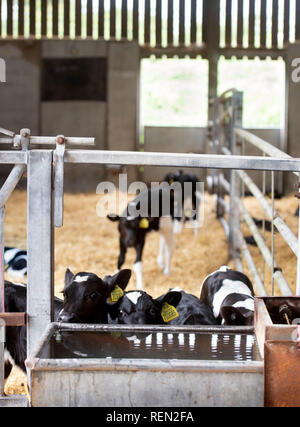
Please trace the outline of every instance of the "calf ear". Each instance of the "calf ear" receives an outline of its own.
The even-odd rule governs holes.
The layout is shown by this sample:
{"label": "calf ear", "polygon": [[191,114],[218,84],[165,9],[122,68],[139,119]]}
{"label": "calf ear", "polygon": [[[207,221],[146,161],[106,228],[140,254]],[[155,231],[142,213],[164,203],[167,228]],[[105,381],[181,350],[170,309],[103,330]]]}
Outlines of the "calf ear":
{"label": "calf ear", "polygon": [[110,221],[115,222],[119,221],[120,219],[121,218],[117,215],[113,214],[108,214],[107,217]]}
{"label": "calf ear", "polygon": [[65,280],[64,289],[71,283],[74,277],[74,275],[69,268],[67,268],[65,274]]}
{"label": "calf ear", "polygon": [[106,276],[103,280],[104,283],[109,287],[109,291],[113,290],[113,288],[117,285],[123,290],[125,290],[130,279],[132,274],[131,270],[127,269],[124,269],[119,271],[119,272],[112,276]]}
{"label": "calf ear", "polygon": [[162,302],[162,304],[166,302],[171,305],[175,307],[178,305],[182,297],[182,294],[179,292],[175,291],[171,291],[166,294],[161,302]]}
{"label": "calf ear", "polygon": [[225,306],[221,308],[220,312],[221,316],[224,320],[224,325],[236,325],[238,326],[247,324],[246,323],[246,319],[240,311],[235,307],[229,306]]}

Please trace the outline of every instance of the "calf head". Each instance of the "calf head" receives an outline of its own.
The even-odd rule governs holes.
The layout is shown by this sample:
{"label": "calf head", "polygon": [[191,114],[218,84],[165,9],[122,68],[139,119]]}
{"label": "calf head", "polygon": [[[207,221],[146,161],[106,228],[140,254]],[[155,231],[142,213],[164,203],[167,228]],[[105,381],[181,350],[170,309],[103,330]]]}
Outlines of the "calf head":
{"label": "calf head", "polygon": [[222,324],[230,326],[252,326],[254,322],[254,311],[243,307],[223,306],[220,311],[221,316],[223,320]]}
{"label": "calf head", "polygon": [[181,294],[178,292],[173,292],[166,295],[164,299],[160,301],[153,299],[150,295],[143,291],[129,291],[124,295],[112,309],[110,312],[112,323],[132,325],[159,324],[164,324],[164,321],[162,317],[162,309],[165,302],[173,307],[174,307],[178,304],[181,298]]}
{"label": "calf head", "polygon": [[115,215],[108,215],[107,218],[114,222],[119,220],[119,227],[120,237],[123,243],[127,247],[134,247],[140,242],[141,238],[146,232],[155,227],[155,223],[158,222],[157,218],[144,217],[138,216],[137,217],[131,216],[120,217]]}
{"label": "calf head", "polygon": [[75,275],[67,268],[65,275],[65,285],[63,291],[64,299],[63,304],[63,308],[58,317],[58,322],[71,323],[107,323],[108,307],[107,309],[106,300],[116,285],[126,286],[131,276],[131,270],[122,270],[113,276],[109,276],[109,280],[100,278],[95,274],[82,272]]}

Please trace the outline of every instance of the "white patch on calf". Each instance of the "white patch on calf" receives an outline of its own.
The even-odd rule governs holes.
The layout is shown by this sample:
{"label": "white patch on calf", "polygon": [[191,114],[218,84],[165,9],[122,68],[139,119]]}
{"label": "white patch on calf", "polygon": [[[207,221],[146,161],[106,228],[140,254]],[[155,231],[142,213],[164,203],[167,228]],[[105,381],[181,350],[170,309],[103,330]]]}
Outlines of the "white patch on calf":
{"label": "white patch on calf", "polygon": [[233,303],[233,307],[238,308],[244,308],[251,311],[254,311],[254,300],[253,298],[249,298],[245,300],[237,301],[234,305]]}
{"label": "white patch on calf", "polygon": [[17,248],[11,248],[13,249],[9,249],[5,250],[4,255],[4,260],[5,264],[8,264],[15,256],[21,249]]}
{"label": "white patch on calf", "polygon": [[206,276],[201,285],[200,290],[200,295],[201,293],[202,287],[206,280],[210,277],[219,272],[228,272],[226,271],[231,270],[231,268],[227,266],[224,265],[222,266],[217,270],[210,274]]}
{"label": "white patch on calf", "polygon": [[80,283],[88,281],[89,277],[88,275],[83,276],[77,275],[76,275],[73,281],[79,283]]}
{"label": "white patch on calf", "polygon": [[16,364],[15,361],[8,350],[6,348],[4,351],[4,361],[10,362],[9,363],[13,366],[17,365]]}
{"label": "white patch on calf", "polygon": [[138,300],[141,296],[142,295],[141,292],[135,291],[137,292],[130,292],[126,294],[126,295],[131,302],[136,305]]}
{"label": "white patch on calf", "polygon": [[223,282],[222,286],[219,290],[214,296],[213,303],[213,311],[215,318],[219,317],[220,312],[220,308],[222,304],[222,303],[227,296],[233,293],[240,293],[245,295],[249,295],[251,297],[252,295],[250,290],[246,284],[240,281],[233,281],[228,279],[224,279]]}
{"label": "white patch on calf", "polygon": [[182,292],[182,289],[178,287],[176,287],[169,290],[172,292]]}

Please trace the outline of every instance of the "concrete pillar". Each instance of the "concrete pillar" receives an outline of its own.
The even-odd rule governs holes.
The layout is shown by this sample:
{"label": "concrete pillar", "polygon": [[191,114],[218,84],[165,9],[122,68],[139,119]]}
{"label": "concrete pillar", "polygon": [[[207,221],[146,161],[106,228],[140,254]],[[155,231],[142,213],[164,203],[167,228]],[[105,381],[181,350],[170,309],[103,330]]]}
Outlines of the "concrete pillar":
{"label": "concrete pillar", "polygon": [[[300,103],[300,42],[289,45],[287,54],[286,71],[286,150],[288,154],[294,157],[300,158],[300,123],[299,119]],[[295,187],[298,183],[297,177],[293,174],[285,174],[284,183],[285,193],[296,192]]]}
{"label": "concrete pillar", "polygon": [[[138,149],[139,123],[139,81],[140,55],[138,43],[134,42],[110,42],[108,48],[108,73],[107,138],[107,149],[125,151]],[[129,167],[122,171],[128,174],[128,183],[137,180],[138,167]],[[118,174],[120,171],[117,167],[108,169],[108,180],[114,182],[118,182]]]}

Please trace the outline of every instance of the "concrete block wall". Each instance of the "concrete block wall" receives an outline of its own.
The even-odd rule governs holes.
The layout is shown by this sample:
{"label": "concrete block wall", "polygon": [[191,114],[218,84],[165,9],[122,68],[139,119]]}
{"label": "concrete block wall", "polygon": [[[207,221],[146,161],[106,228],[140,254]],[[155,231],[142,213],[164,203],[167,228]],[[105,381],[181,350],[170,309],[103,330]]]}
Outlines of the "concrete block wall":
{"label": "concrete block wall", "polygon": [[[139,67],[140,63],[139,48],[136,42],[122,42],[118,43],[95,40],[40,40],[38,41],[0,41],[0,47],[1,57],[5,58],[7,65],[7,83],[1,85],[0,121],[2,127],[17,132],[24,127],[30,128],[34,135],[51,135],[63,134],[67,136],[93,136],[96,140],[96,149],[103,150],[135,150],[138,146],[138,129]],[[43,60],[56,59],[79,58],[106,58],[106,95],[105,100],[67,100],[57,101],[42,100],[41,90],[43,77],[42,68]],[[66,191],[95,191],[98,183],[105,179],[116,180],[115,172],[120,172],[118,167],[108,169],[104,166],[86,165],[67,165],[65,172],[65,185]],[[136,174],[137,168],[128,168],[129,180],[136,180]],[[0,175],[6,176],[10,168],[4,168]]]}

